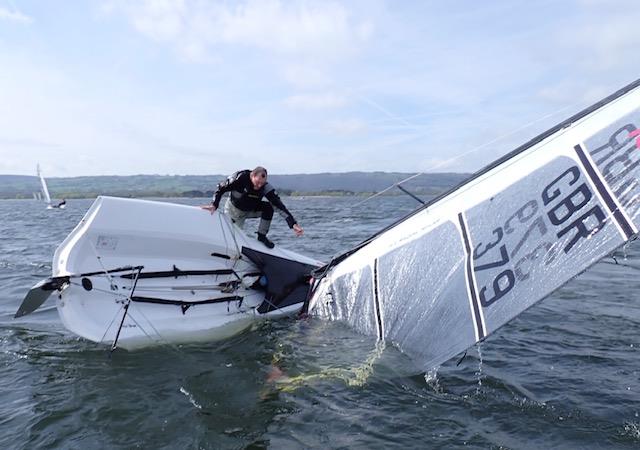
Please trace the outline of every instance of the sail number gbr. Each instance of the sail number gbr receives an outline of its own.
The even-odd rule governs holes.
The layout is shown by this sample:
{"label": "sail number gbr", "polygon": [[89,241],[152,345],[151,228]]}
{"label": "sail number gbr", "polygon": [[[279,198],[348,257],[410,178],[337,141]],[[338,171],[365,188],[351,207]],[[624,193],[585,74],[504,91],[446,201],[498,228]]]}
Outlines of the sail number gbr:
{"label": "sail number gbr", "polygon": [[[502,225],[494,229],[489,240],[478,242],[473,249],[474,272],[477,278],[489,279],[488,283],[478,286],[478,295],[482,306],[486,307],[501,299],[515,287],[517,283],[527,280],[535,267],[548,266],[562,253],[569,255],[578,247],[580,242],[594,235],[604,227],[606,215],[597,201],[591,201],[594,195],[579,168],[575,165],[568,168],[542,189],[538,197],[527,201],[515,210]],[[488,271],[489,277],[480,276],[484,271]]]}

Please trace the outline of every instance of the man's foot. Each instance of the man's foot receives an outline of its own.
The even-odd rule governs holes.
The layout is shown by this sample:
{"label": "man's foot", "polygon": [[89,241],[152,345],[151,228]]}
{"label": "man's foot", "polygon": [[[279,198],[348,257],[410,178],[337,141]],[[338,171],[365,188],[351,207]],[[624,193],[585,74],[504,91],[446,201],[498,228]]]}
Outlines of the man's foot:
{"label": "man's foot", "polygon": [[257,239],[261,242],[267,247],[271,249],[272,248],[274,248],[275,244],[267,238],[267,236],[263,234],[259,233],[257,234],[258,238]]}

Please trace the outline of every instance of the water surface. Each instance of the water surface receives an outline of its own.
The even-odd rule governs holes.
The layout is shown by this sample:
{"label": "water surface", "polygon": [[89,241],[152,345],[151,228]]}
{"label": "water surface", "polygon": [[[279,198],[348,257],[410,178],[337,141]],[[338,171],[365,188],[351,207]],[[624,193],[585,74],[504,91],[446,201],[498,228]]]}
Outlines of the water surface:
{"label": "water surface", "polygon": [[[315,318],[264,323],[225,342],[184,346],[167,346],[134,352],[116,351],[110,358],[106,348],[74,336],[62,326],[52,302],[33,314],[17,320],[12,318],[25,293],[37,281],[50,275],[52,253],[89,207],[92,200],[71,200],[66,210],[47,210],[35,201],[0,200],[0,424],[0,448],[519,448],[638,448],[640,444],[640,297],[640,248],[636,241],[612,258],[604,260],[470,350],[462,360],[455,358],[430,374],[413,374],[411,361],[390,346],[369,366],[366,360],[377,351],[375,339],[357,334],[344,325]],[[271,237],[278,244],[323,260],[348,249],[416,207],[415,201],[408,197],[377,198],[357,207],[359,199],[347,198],[284,198],[287,205],[305,229],[305,236],[297,240],[279,217],[275,218]],[[295,387],[270,383],[274,362],[289,378],[304,377]],[[197,204],[205,200],[173,199],[177,202]],[[257,225],[248,220],[249,230]]]}

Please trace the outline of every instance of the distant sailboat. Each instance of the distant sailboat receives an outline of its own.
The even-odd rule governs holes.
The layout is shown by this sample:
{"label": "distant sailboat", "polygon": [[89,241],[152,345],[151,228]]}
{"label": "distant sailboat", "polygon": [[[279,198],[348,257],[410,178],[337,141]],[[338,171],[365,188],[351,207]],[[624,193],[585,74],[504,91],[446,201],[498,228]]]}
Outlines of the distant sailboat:
{"label": "distant sailboat", "polygon": [[61,202],[56,205],[52,205],[52,204],[48,188],[45,180],[40,170],[39,163],[37,166],[37,174],[40,180],[43,200],[47,203],[47,209],[53,209],[55,208],[60,209],[64,209],[66,206],[66,200],[63,199]]}

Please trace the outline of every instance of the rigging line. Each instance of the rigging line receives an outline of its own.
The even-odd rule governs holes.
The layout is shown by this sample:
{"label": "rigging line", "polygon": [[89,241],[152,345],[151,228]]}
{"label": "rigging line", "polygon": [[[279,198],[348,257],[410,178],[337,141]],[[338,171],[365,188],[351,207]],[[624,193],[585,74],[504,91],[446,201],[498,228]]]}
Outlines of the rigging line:
{"label": "rigging line", "polygon": [[[235,246],[235,249],[237,257],[233,258],[233,262],[231,268],[235,271],[236,266],[237,266],[242,258],[241,250],[236,238],[236,234],[234,228],[234,224],[231,218],[221,212],[220,215],[220,220],[224,222],[228,227]],[[225,240],[225,245],[227,245],[226,239],[226,235],[224,231],[224,227],[221,223],[221,227],[223,231],[223,236]],[[242,281],[242,277],[238,277],[241,281]],[[230,202],[230,199],[226,200]],[[242,283],[246,288],[247,287]]]}
{"label": "rigging line", "polygon": [[116,349],[118,340],[129,308],[131,303],[131,299],[136,287],[139,275],[142,269],[140,266],[137,271],[135,279],[126,302],[124,305],[124,311],[120,325],[117,332],[113,343],[111,349],[111,354]]}
{"label": "rigging line", "polygon": [[[178,356],[185,357],[190,356],[189,359],[194,360],[194,358],[189,355],[185,353],[180,351],[178,347],[165,339],[162,336],[153,325],[152,323],[145,315],[140,309],[136,309],[136,313],[141,315],[147,322],[157,336],[157,338],[148,333],[138,320],[136,320],[133,314],[130,314],[129,317],[138,327],[142,332],[147,337],[152,341],[160,345],[165,345],[171,350],[175,352]],[[104,339],[104,335],[103,337],[100,342]],[[106,337],[106,331],[105,334]]]}
{"label": "rigging line", "polygon": [[228,246],[226,235],[224,228],[224,224],[227,226],[234,243],[237,257],[233,259],[235,259],[234,265],[231,267],[234,267],[237,262],[241,259],[241,251],[236,239],[234,230],[233,229],[234,225],[230,218],[225,214],[221,211],[219,213],[219,219],[221,222],[221,228],[223,232],[223,237],[225,241],[225,246]]}
{"label": "rigging line", "polygon": [[113,288],[116,286],[109,272],[106,268],[102,262],[101,257],[97,252],[96,248],[92,245],[89,245],[89,246],[93,252],[97,259],[100,265],[108,279],[111,286]]}
{"label": "rigging line", "polygon": [[218,213],[218,217],[220,224],[220,226],[222,231],[223,239],[225,243],[225,253],[227,254],[231,253],[229,251],[229,245],[227,240],[225,231],[222,217],[220,212]]}
{"label": "rigging line", "polygon": [[160,345],[165,346],[178,357],[182,358],[194,364],[191,365],[195,368],[200,361],[190,353],[181,350],[179,346],[169,341],[162,336],[153,324],[143,312],[142,309],[136,308],[135,313],[141,315],[153,332],[158,337],[156,338],[146,331],[144,327],[135,318],[132,313],[130,317],[132,320],[149,339]]}
{"label": "rigging line", "polygon": [[245,276],[241,277],[240,277],[236,271],[236,266],[238,266],[242,257],[241,249],[237,242],[233,228],[233,224],[230,224],[230,230],[233,241],[236,248],[236,253],[237,257],[233,259],[233,261],[231,267],[234,272],[236,276],[241,282],[242,284],[243,278]]}
{"label": "rigging line", "polygon": [[543,142],[547,145],[562,137],[565,131],[573,125],[581,122],[587,116],[597,110],[617,101],[623,96],[628,94],[631,90],[636,89],[640,86],[640,78],[606,98],[580,111],[562,122],[531,139],[473,174],[467,179],[433,198],[425,205],[416,209],[368,238],[349,251],[333,256],[326,271],[332,266],[342,261],[368,244],[381,235],[436,203],[447,197],[456,195],[468,188],[477,180],[491,171],[498,173],[513,163],[513,159]]}
{"label": "rigging line", "polygon": [[[141,315],[157,336],[157,340],[154,341],[165,346],[175,353],[177,356],[188,359],[192,362],[197,362],[197,359],[190,354],[180,350],[178,346],[167,340],[163,337],[155,327],[152,322],[143,312],[142,309],[136,309],[136,313]],[[143,327],[131,316],[133,321],[137,324],[144,334],[148,336],[152,340],[154,339],[151,335],[147,333]]]}
{"label": "rigging line", "polygon": [[485,143],[475,147],[465,152],[459,154],[453,157],[439,162],[421,172],[415,174],[388,187],[382,191],[375,193],[353,206],[355,207],[359,206],[367,201],[388,191],[400,184],[404,183],[418,176],[423,175],[436,169],[457,161],[463,157],[476,152],[494,143],[506,138],[539,122],[554,116],[570,108],[572,108],[578,103],[573,103],[528,123],[505,134],[499,136]]}
{"label": "rigging line", "polygon": [[98,343],[99,344],[103,342],[108,332],[115,321],[120,312],[124,306],[121,306],[116,312],[113,317],[111,321],[105,330],[105,331]]}
{"label": "rigging line", "polygon": [[[158,336],[158,339],[157,339],[149,334],[135,318],[133,314],[129,314],[129,317],[142,332],[144,335],[152,341],[156,343],[163,344],[169,344],[169,342],[164,340],[162,337],[152,325],[152,327],[155,331]],[[145,315],[142,316],[149,322]]]}
{"label": "rigging line", "polygon": [[[138,309],[137,308],[136,313],[140,314],[158,337],[159,341],[167,345],[172,346],[174,345],[168,341],[162,337],[162,336],[158,331],[153,325],[152,321],[149,320],[143,312],[142,309]],[[146,334],[143,327],[140,326],[140,329]]]}

